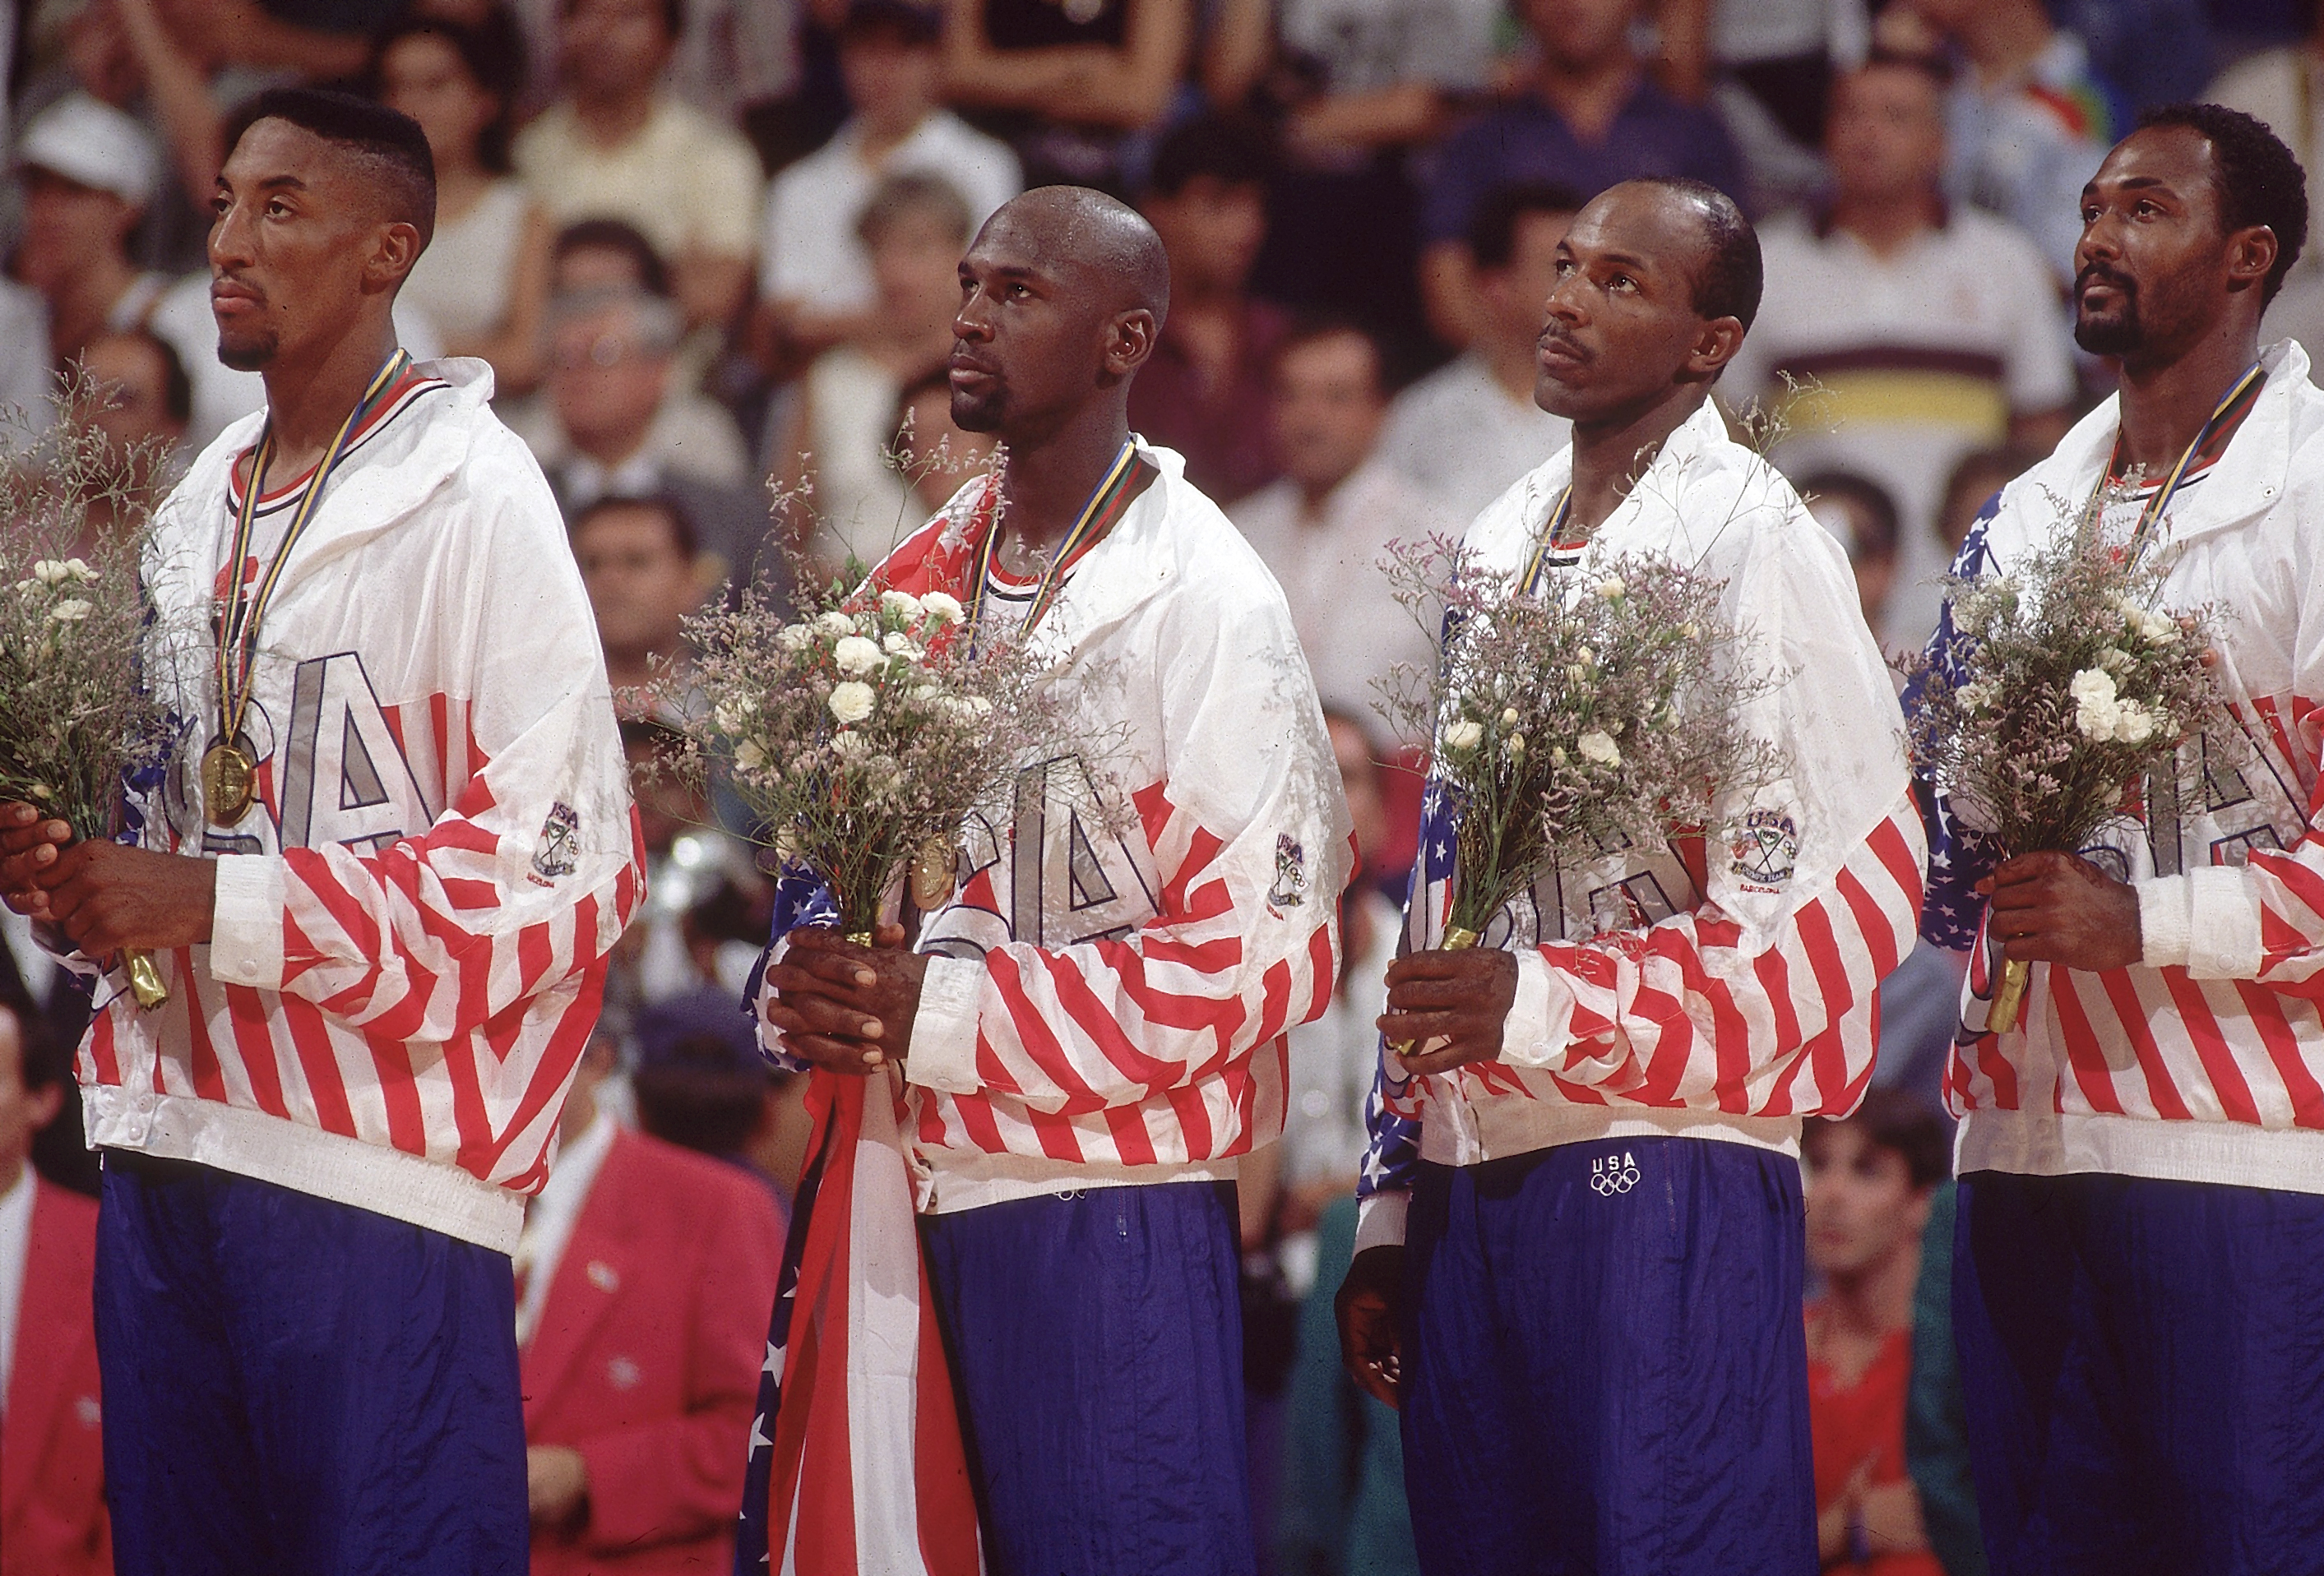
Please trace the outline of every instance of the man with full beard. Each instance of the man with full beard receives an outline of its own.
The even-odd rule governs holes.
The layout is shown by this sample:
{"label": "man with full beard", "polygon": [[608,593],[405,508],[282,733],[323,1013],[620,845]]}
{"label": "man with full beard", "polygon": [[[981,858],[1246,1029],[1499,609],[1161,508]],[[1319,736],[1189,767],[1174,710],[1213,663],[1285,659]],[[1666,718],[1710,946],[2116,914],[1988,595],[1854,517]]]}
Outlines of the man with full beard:
{"label": "man with full beard", "polygon": [[[1953,1307],[1985,1542],[1999,1576],[2107,1571],[2251,1576],[2324,1571],[2324,1352],[2315,1335],[2324,1288],[2324,797],[2319,797],[2319,699],[2324,699],[2324,402],[2297,344],[2258,345],[2261,315],[2301,249],[2307,221],[2302,171],[2257,121],[2211,104],[2160,109],[2113,150],[2084,191],[2075,290],[2078,342],[2118,365],[2121,391],[2078,425],[2050,457],[2003,489],[1962,547],[1961,573],[2004,573],[2056,540],[2081,503],[2110,480],[2136,483],[2101,528],[2126,547],[2142,529],[2168,569],[2161,604],[2226,610],[2214,669],[2250,737],[2248,760],[2206,760],[2191,794],[2151,782],[2137,818],[2116,822],[2079,854],[2033,853],[2001,862],[1932,795],[1932,884],[1923,930],[1934,942],[1986,952],[1964,994],[1964,1025],[1945,1086],[1961,1125]],[[1985,989],[2006,956],[2033,963],[2023,1014],[2010,1030],[1990,1030]]]}

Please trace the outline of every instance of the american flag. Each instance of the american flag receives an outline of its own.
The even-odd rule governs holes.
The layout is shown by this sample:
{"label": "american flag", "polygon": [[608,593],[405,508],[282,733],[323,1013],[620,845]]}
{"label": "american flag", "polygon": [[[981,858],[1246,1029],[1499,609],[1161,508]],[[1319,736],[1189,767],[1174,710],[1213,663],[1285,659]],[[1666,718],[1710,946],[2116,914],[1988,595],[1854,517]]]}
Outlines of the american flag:
{"label": "american flag", "polygon": [[[887,1076],[856,1077],[817,1071],[811,1074],[809,1161],[797,1189],[752,1428],[735,1571],[744,1576],[976,1576],[982,1569],[977,1518],[951,1382],[918,1240],[912,1189],[899,1134],[893,1086]],[[797,926],[835,924],[836,912],[821,883],[793,867],[778,884],[774,942]]]}

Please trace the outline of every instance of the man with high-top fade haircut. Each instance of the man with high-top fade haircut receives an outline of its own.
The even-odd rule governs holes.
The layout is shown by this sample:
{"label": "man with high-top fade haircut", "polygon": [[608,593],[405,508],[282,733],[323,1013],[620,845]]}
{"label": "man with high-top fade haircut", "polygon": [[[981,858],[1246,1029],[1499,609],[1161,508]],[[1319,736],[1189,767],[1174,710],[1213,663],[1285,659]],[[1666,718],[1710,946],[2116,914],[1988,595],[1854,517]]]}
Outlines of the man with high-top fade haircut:
{"label": "man with high-top fade haircut", "polygon": [[[526,1568],[526,1470],[510,1252],[553,1155],[560,1104],[596,1015],[606,955],[643,888],[624,764],[588,604],[539,466],[490,411],[491,369],[477,360],[413,363],[398,344],[390,309],[434,222],[433,167],[421,129],[401,114],[336,94],[290,89],[261,96],[233,128],[208,243],[220,359],[264,376],[267,409],[226,429],[159,509],[143,572],[156,622],[145,672],[180,728],[166,771],[131,793],[132,843],[80,843],[27,805],[0,805],[0,891],[97,990],[99,1009],[78,1058],[88,1138],[106,1157],[95,1296],[117,1568],[132,1576],[276,1571],[515,1576]],[[124,948],[149,952],[171,992],[160,1011],[139,1012],[116,968]]]}

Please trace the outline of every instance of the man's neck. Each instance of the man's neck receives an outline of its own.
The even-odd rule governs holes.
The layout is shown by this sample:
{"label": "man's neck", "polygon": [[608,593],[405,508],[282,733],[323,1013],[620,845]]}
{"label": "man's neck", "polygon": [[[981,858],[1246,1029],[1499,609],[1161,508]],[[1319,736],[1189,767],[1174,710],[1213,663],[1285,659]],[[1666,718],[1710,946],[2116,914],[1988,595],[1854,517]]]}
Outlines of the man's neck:
{"label": "man's neck", "polygon": [[1052,437],[1021,447],[1011,441],[1001,478],[1004,542],[1028,555],[1045,555],[1055,549],[1075,524],[1088,501],[1105,478],[1129,433],[1124,401],[1094,401]]}
{"label": "man's neck", "polygon": [[644,449],[650,432],[650,426],[643,429],[622,429],[617,431],[602,433],[567,431],[574,452],[595,463],[601,470],[610,473],[619,470]]}
{"label": "man's neck", "polygon": [[856,149],[859,158],[868,166],[875,168],[918,131],[933,113],[933,107],[924,106],[908,115],[891,115],[876,122],[869,118],[859,119]]}
{"label": "man's neck", "polygon": [[1573,471],[1569,527],[1585,532],[1593,532],[1618,507],[1651,464],[1670,435],[1692,417],[1708,397],[1707,384],[1678,385],[1642,411],[1602,421],[1576,422],[1573,433]]}
{"label": "man's neck", "polygon": [[2228,391],[2258,357],[2257,329],[2250,325],[2223,325],[2219,331],[2206,336],[2187,351],[2166,361],[2146,363],[2126,357],[2121,364],[2119,433],[2124,464],[2142,467],[2150,479],[2167,474],[2191,446]]}
{"label": "man's neck", "polygon": [[1563,62],[1545,58],[1536,70],[1536,92],[1556,110],[1582,142],[1603,142],[1618,113],[1636,89],[1639,73],[1635,58],[1626,47],[1589,63]]}
{"label": "man's neck", "polygon": [[586,140],[600,148],[610,149],[622,145],[641,133],[652,115],[656,98],[655,88],[650,83],[641,88],[601,97],[576,96],[573,102],[576,119]]}
{"label": "man's neck", "polygon": [[1851,235],[1877,257],[1886,260],[1897,255],[1922,235],[1939,228],[1943,213],[1942,198],[1932,189],[1925,188],[1887,198],[1842,192],[1835,198],[1831,212],[1831,227]]}
{"label": "man's neck", "polygon": [[1355,473],[1351,470],[1327,481],[1295,480],[1294,484],[1301,502],[1301,523],[1311,528],[1320,527],[1325,523],[1330,501],[1347,483]]}
{"label": "man's neck", "polygon": [[1912,1324],[1919,1256],[1909,1239],[1904,1247],[1879,1262],[1851,1274],[1828,1276],[1824,1301],[1825,1313],[1835,1332],[1876,1340]]}
{"label": "man's neck", "polygon": [[29,1184],[32,1179],[32,1170],[23,1156],[19,1156],[11,1163],[0,1164],[0,1199],[9,1198],[19,1184]]}
{"label": "man's neck", "polygon": [[264,369],[269,423],[274,447],[277,476],[297,475],[320,462],[340,428],[396,346],[395,330],[383,302],[375,323],[345,336],[314,360],[288,365],[280,362]]}
{"label": "man's neck", "polygon": [[1987,88],[2017,78],[2049,45],[2056,31],[2035,0],[2020,0],[2016,4],[1989,5],[1962,26],[1958,41],[1972,62],[1981,84]]}

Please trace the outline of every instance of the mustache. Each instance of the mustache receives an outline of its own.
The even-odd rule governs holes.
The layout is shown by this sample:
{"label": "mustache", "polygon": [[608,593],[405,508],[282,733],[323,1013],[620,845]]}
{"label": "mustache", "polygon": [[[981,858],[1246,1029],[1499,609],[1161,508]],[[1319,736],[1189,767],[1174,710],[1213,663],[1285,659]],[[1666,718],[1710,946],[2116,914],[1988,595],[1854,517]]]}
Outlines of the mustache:
{"label": "mustache", "polygon": [[1544,349],[1554,343],[1578,359],[1587,361],[1592,355],[1565,327],[1553,320],[1546,324],[1536,337],[1536,349]]}
{"label": "mustache", "polygon": [[2135,297],[2136,290],[2135,281],[2128,276],[2100,263],[2092,263],[2078,272],[2074,281],[2073,294],[2078,300],[2089,285],[2095,283],[2103,283],[2116,289],[2127,296]]}

